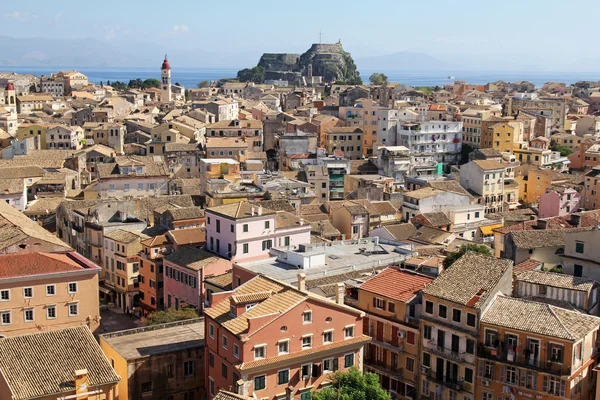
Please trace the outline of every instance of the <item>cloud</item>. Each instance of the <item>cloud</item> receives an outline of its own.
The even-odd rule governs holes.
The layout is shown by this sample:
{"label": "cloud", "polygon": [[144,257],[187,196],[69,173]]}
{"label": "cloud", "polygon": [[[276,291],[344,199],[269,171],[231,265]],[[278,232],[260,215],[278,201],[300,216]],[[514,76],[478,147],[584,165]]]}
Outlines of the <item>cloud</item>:
{"label": "cloud", "polygon": [[38,18],[37,15],[24,12],[14,11],[3,15],[6,17],[14,20],[23,22]]}
{"label": "cloud", "polygon": [[189,27],[186,25],[174,25],[172,29],[169,33],[170,36],[177,36],[186,34],[189,30]]}

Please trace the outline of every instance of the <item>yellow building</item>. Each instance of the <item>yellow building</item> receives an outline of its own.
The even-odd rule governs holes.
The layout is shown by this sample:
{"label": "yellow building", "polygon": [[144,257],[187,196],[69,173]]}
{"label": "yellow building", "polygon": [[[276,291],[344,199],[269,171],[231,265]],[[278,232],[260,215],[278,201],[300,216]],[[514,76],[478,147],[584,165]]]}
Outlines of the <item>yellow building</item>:
{"label": "yellow building", "polygon": [[488,128],[492,130],[491,136],[492,138],[492,148],[499,150],[501,152],[511,152],[516,144],[519,140],[518,133],[514,127],[507,123],[498,123]]}
{"label": "yellow building", "polygon": [[546,169],[542,169],[535,167],[531,167],[529,168],[523,168],[523,175],[515,177],[515,179],[519,185],[519,196],[520,200],[527,204],[538,203],[540,195],[544,194],[549,186],[566,182],[566,177],[554,171]]}
{"label": "yellow building", "polygon": [[364,133],[362,129],[354,127],[332,127],[325,135],[325,145],[328,154],[332,154],[337,150],[341,151],[348,159],[359,160],[362,156],[362,143],[364,137]]}
{"label": "yellow building", "polygon": [[58,400],[74,399],[89,400],[117,400],[119,395],[117,384],[121,379],[102,352],[93,335],[86,326],[75,327],[8,338],[0,339],[0,399],[7,400]]}
{"label": "yellow building", "polygon": [[45,253],[13,253],[0,256],[0,269],[3,273],[0,279],[0,337],[7,337],[77,326],[88,326],[92,331],[96,331],[100,323],[98,283],[100,268],[75,252],[59,253]]}
{"label": "yellow building", "polygon": [[433,280],[433,278],[405,270],[389,267],[363,284],[358,288],[357,299],[349,298],[346,303],[368,313],[363,319],[364,333],[372,337],[371,343],[366,347],[365,360],[365,371],[373,372],[379,375],[383,389],[393,392],[400,397],[417,398],[417,393],[419,389],[419,349],[420,343],[419,322],[421,290]]}
{"label": "yellow building", "polygon": [[29,123],[21,123],[18,128],[16,135],[18,140],[24,140],[36,136],[40,138],[40,149],[47,149],[46,144],[46,134],[47,130],[59,126],[59,124],[43,123],[39,124]]}
{"label": "yellow building", "polygon": [[510,293],[512,289],[512,261],[490,257],[475,253],[466,253],[423,290],[423,308],[420,320],[422,349],[421,362],[422,379],[420,395],[441,400],[451,400],[468,398],[475,399],[476,387],[477,365],[476,348],[479,335],[479,322],[485,313],[491,299],[499,293]]}
{"label": "yellow building", "polygon": [[598,349],[596,338],[600,322],[600,318],[582,313],[574,309],[565,309],[550,304],[515,298],[499,296],[494,301],[481,320],[478,344],[478,375],[475,399],[515,398],[520,399],[591,399],[595,394],[595,381],[591,367],[596,363],[595,359]]}

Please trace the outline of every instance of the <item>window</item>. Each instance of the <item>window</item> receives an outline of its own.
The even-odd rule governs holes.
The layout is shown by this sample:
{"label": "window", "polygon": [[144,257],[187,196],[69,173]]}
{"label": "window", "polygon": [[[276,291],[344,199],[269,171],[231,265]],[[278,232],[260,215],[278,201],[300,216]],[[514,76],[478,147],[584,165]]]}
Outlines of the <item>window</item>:
{"label": "window", "polygon": [[305,311],[303,314],[303,322],[304,324],[311,323],[312,321],[312,311]]}
{"label": "window", "polygon": [[244,233],[248,232],[248,224],[243,224],[243,231]]}
{"label": "window", "polygon": [[301,379],[305,379],[309,377],[310,377],[312,370],[312,364],[305,364],[301,366]]}
{"label": "window", "polygon": [[485,332],[485,345],[491,347],[497,347],[496,342],[498,341],[497,336],[497,332],[493,330],[486,329]]}
{"label": "window", "polygon": [[580,253],[580,254],[584,253],[584,243],[582,242],[577,241],[576,243],[576,247],[575,249],[576,253]]}
{"label": "window", "polygon": [[413,358],[407,357],[406,358],[406,367],[407,371],[412,372],[414,372],[415,365],[415,361]]}
{"label": "window", "polygon": [[332,358],[324,359],[323,362],[323,374],[327,373],[334,372],[338,370],[338,358],[336,357],[337,358]]}
{"label": "window", "polygon": [[261,375],[254,378],[254,390],[262,390],[266,388],[266,377],[265,375]]}
{"label": "window", "polygon": [[471,339],[467,339],[466,344],[466,353],[470,354],[474,354],[475,352],[475,341]]}
{"label": "window", "polygon": [[425,306],[425,312],[429,314],[433,314],[433,302],[430,301],[426,301]]}
{"label": "window", "polygon": [[244,243],[243,246],[243,254],[248,254],[249,250],[249,245],[248,243]]}
{"label": "window", "polygon": [[446,318],[447,316],[447,307],[444,305],[440,304],[438,313],[440,318]]}
{"label": "window", "polygon": [[415,344],[415,336],[416,336],[414,332],[410,331],[408,331],[407,334],[407,343],[413,345]]}
{"label": "window", "polygon": [[216,220],[216,232],[219,233],[220,233],[220,222],[221,222],[220,220]]}
{"label": "window", "polygon": [[354,326],[349,326],[351,327],[345,327],[345,338],[353,338],[354,336]]}
{"label": "window", "polygon": [[209,324],[209,336],[214,339],[214,326],[213,324]]}
{"label": "window", "polygon": [[265,224],[265,229],[269,229],[270,227],[270,221],[265,221],[264,226]]}
{"label": "window", "polygon": [[144,187],[144,184],[142,183],[138,183],[138,188],[137,186],[138,191],[143,191]]}
{"label": "window", "polygon": [[391,302],[389,302],[388,305],[388,311],[394,313],[395,311],[395,304]]}
{"label": "window", "polygon": [[563,361],[564,353],[564,349],[562,345],[552,344],[551,345],[551,361],[553,362],[562,363]]}
{"label": "window", "polygon": [[278,371],[277,382],[278,385],[287,384],[289,381],[289,369],[284,370]]}
{"label": "window", "polygon": [[467,313],[467,325],[473,327],[477,326],[476,325],[476,315],[471,313]]}
{"label": "window", "polygon": [[307,349],[312,347],[312,336],[306,336],[302,338],[302,349]]}
{"label": "window", "polygon": [[215,394],[215,385],[214,381],[210,376],[209,378],[209,387],[210,393],[213,397]]}
{"label": "window", "polygon": [[184,363],[184,377],[189,377],[195,375],[195,362],[193,361],[187,361],[185,362]]}
{"label": "window", "polygon": [[56,318],[56,306],[52,305],[50,305],[46,307],[47,315],[47,319],[52,319]]}
{"label": "window", "polygon": [[11,312],[9,311],[3,311],[5,312],[0,312],[1,322],[2,325],[6,325],[11,324]]}
{"label": "window", "polygon": [[288,354],[289,352],[289,340],[283,340],[285,341],[280,341],[278,344],[278,353],[279,355],[284,354]]}
{"label": "window", "polygon": [[68,293],[72,294],[73,293],[77,293],[77,284],[76,282],[72,282],[68,284]]}
{"label": "window", "polygon": [[493,394],[488,392],[482,392],[482,400],[493,400]]}
{"label": "window", "polygon": [[323,342],[324,344],[328,344],[333,342],[333,331],[327,331],[323,333]]}
{"label": "window", "polygon": [[427,367],[431,367],[431,355],[428,353],[423,353],[423,366]]}
{"label": "window", "polygon": [[55,289],[55,285],[46,285],[46,295],[49,296],[54,296],[56,294]]}
{"label": "window", "polygon": [[505,369],[505,381],[510,384],[516,384],[517,380],[517,371],[515,367],[506,366]]}
{"label": "window", "polygon": [[7,290],[1,290],[0,293],[0,301],[9,301],[10,299],[10,290],[6,289]]}
{"label": "window", "polygon": [[222,337],[222,347],[225,349],[227,349],[228,345],[227,340],[227,338],[224,334]]}
{"label": "window", "polygon": [[379,298],[375,298],[375,306],[376,308],[385,310],[385,301],[383,299]]}
{"label": "window", "polygon": [[465,368],[464,373],[464,377],[465,381],[469,383],[473,383],[473,370],[469,368]]}
{"label": "window", "polygon": [[69,316],[77,316],[78,314],[78,303],[69,303]]}
{"label": "window", "polygon": [[431,340],[432,338],[432,327],[428,325],[424,325],[424,338],[427,340]]}
{"label": "window", "polygon": [[270,239],[268,240],[266,240],[262,241],[262,249],[263,251],[271,249],[272,245],[272,240]]}
{"label": "window", "polygon": [[24,318],[25,322],[30,322],[34,321],[34,308],[24,309]]}
{"label": "window", "polygon": [[152,392],[152,382],[145,382],[141,384],[141,393],[148,393]]}
{"label": "window", "polygon": [[455,309],[453,309],[453,316],[452,318],[454,322],[461,322],[461,310]]}
{"label": "window", "polygon": [[239,358],[239,347],[235,342],[233,345],[233,354],[235,358]]}
{"label": "window", "polygon": [[222,363],[222,374],[223,378],[227,379],[228,377],[228,369],[227,365],[223,362]]}
{"label": "window", "polygon": [[352,353],[344,356],[344,368],[349,368],[353,366],[354,364],[354,353]]}
{"label": "window", "polygon": [[130,191],[130,184],[124,184],[124,191],[126,192]]}
{"label": "window", "polygon": [[110,192],[114,192],[115,190],[115,185],[113,184],[109,184],[109,190]]}
{"label": "window", "polygon": [[266,354],[266,346],[264,345],[260,345],[262,346],[255,346],[254,351],[254,359],[264,359]]}

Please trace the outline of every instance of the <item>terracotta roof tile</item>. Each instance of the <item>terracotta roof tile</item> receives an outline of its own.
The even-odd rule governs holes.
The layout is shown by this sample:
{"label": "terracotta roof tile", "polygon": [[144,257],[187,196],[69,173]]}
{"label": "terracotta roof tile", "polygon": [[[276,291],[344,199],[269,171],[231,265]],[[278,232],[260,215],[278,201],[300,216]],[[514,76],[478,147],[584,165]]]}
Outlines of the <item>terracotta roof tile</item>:
{"label": "terracotta roof tile", "polygon": [[403,302],[407,302],[412,298],[427,285],[433,281],[433,278],[414,273],[414,272],[400,270],[395,268],[388,267],[378,274],[361,285],[360,289]]}
{"label": "terracotta roof tile", "polygon": [[0,255],[0,279],[5,278],[51,274],[56,273],[78,271],[88,269],[94,267],[99,270],[99,267],[84,259],[82,263],[82,257],[74,252],[64,253],[17,253]]}
{"label": "terracotta roof tile", "polygon": [[205,283],[208,283],[221,288],[227,291],[232,289],[232,285],[233,277],[231,272],[227,272],[229,273],[221,274],[223,275],[211,276],[204,279]]}

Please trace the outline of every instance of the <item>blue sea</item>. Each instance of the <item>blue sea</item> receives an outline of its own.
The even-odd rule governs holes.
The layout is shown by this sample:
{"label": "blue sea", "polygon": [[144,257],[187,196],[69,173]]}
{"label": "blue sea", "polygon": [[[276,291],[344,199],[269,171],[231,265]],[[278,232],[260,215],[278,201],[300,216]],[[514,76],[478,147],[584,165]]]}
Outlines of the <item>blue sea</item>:
{"label": "blue sea", "polygon": [[[540,88],[546,81],[563,82],[568,85],[581,80],[589,80],[596,81],[600,80],[600,73],[586,72],[576,73],[572,72],[510,71],[379,71],[386,74],[390,82],[397,82],[412,86],[441,86],[446,83],[452,83],[451,77],[474,84],[483,84],[499,80],[510,82],[526,80],[531,82]],[[126,81],[138,78],[142,79],[153,78],[160,79],[160,70],[156,68],[87,67],[82,67],[76,69],[87,75],[90,81],[97,84],[109,81]],[[198,82],[205,80],[209,81],[236,76],[238,69],[228,68],[173,68],[172,73],[172,83],[179,83],[187,88],[195,87]],[[48,75],[52,72],[73,69],[72,67],[13,67],[3,66],[0,70],[21,73],[31,73],[37,75]],[[364,82],[368,82],[368,77],[375,71],[361,70],[361,76]]]}

